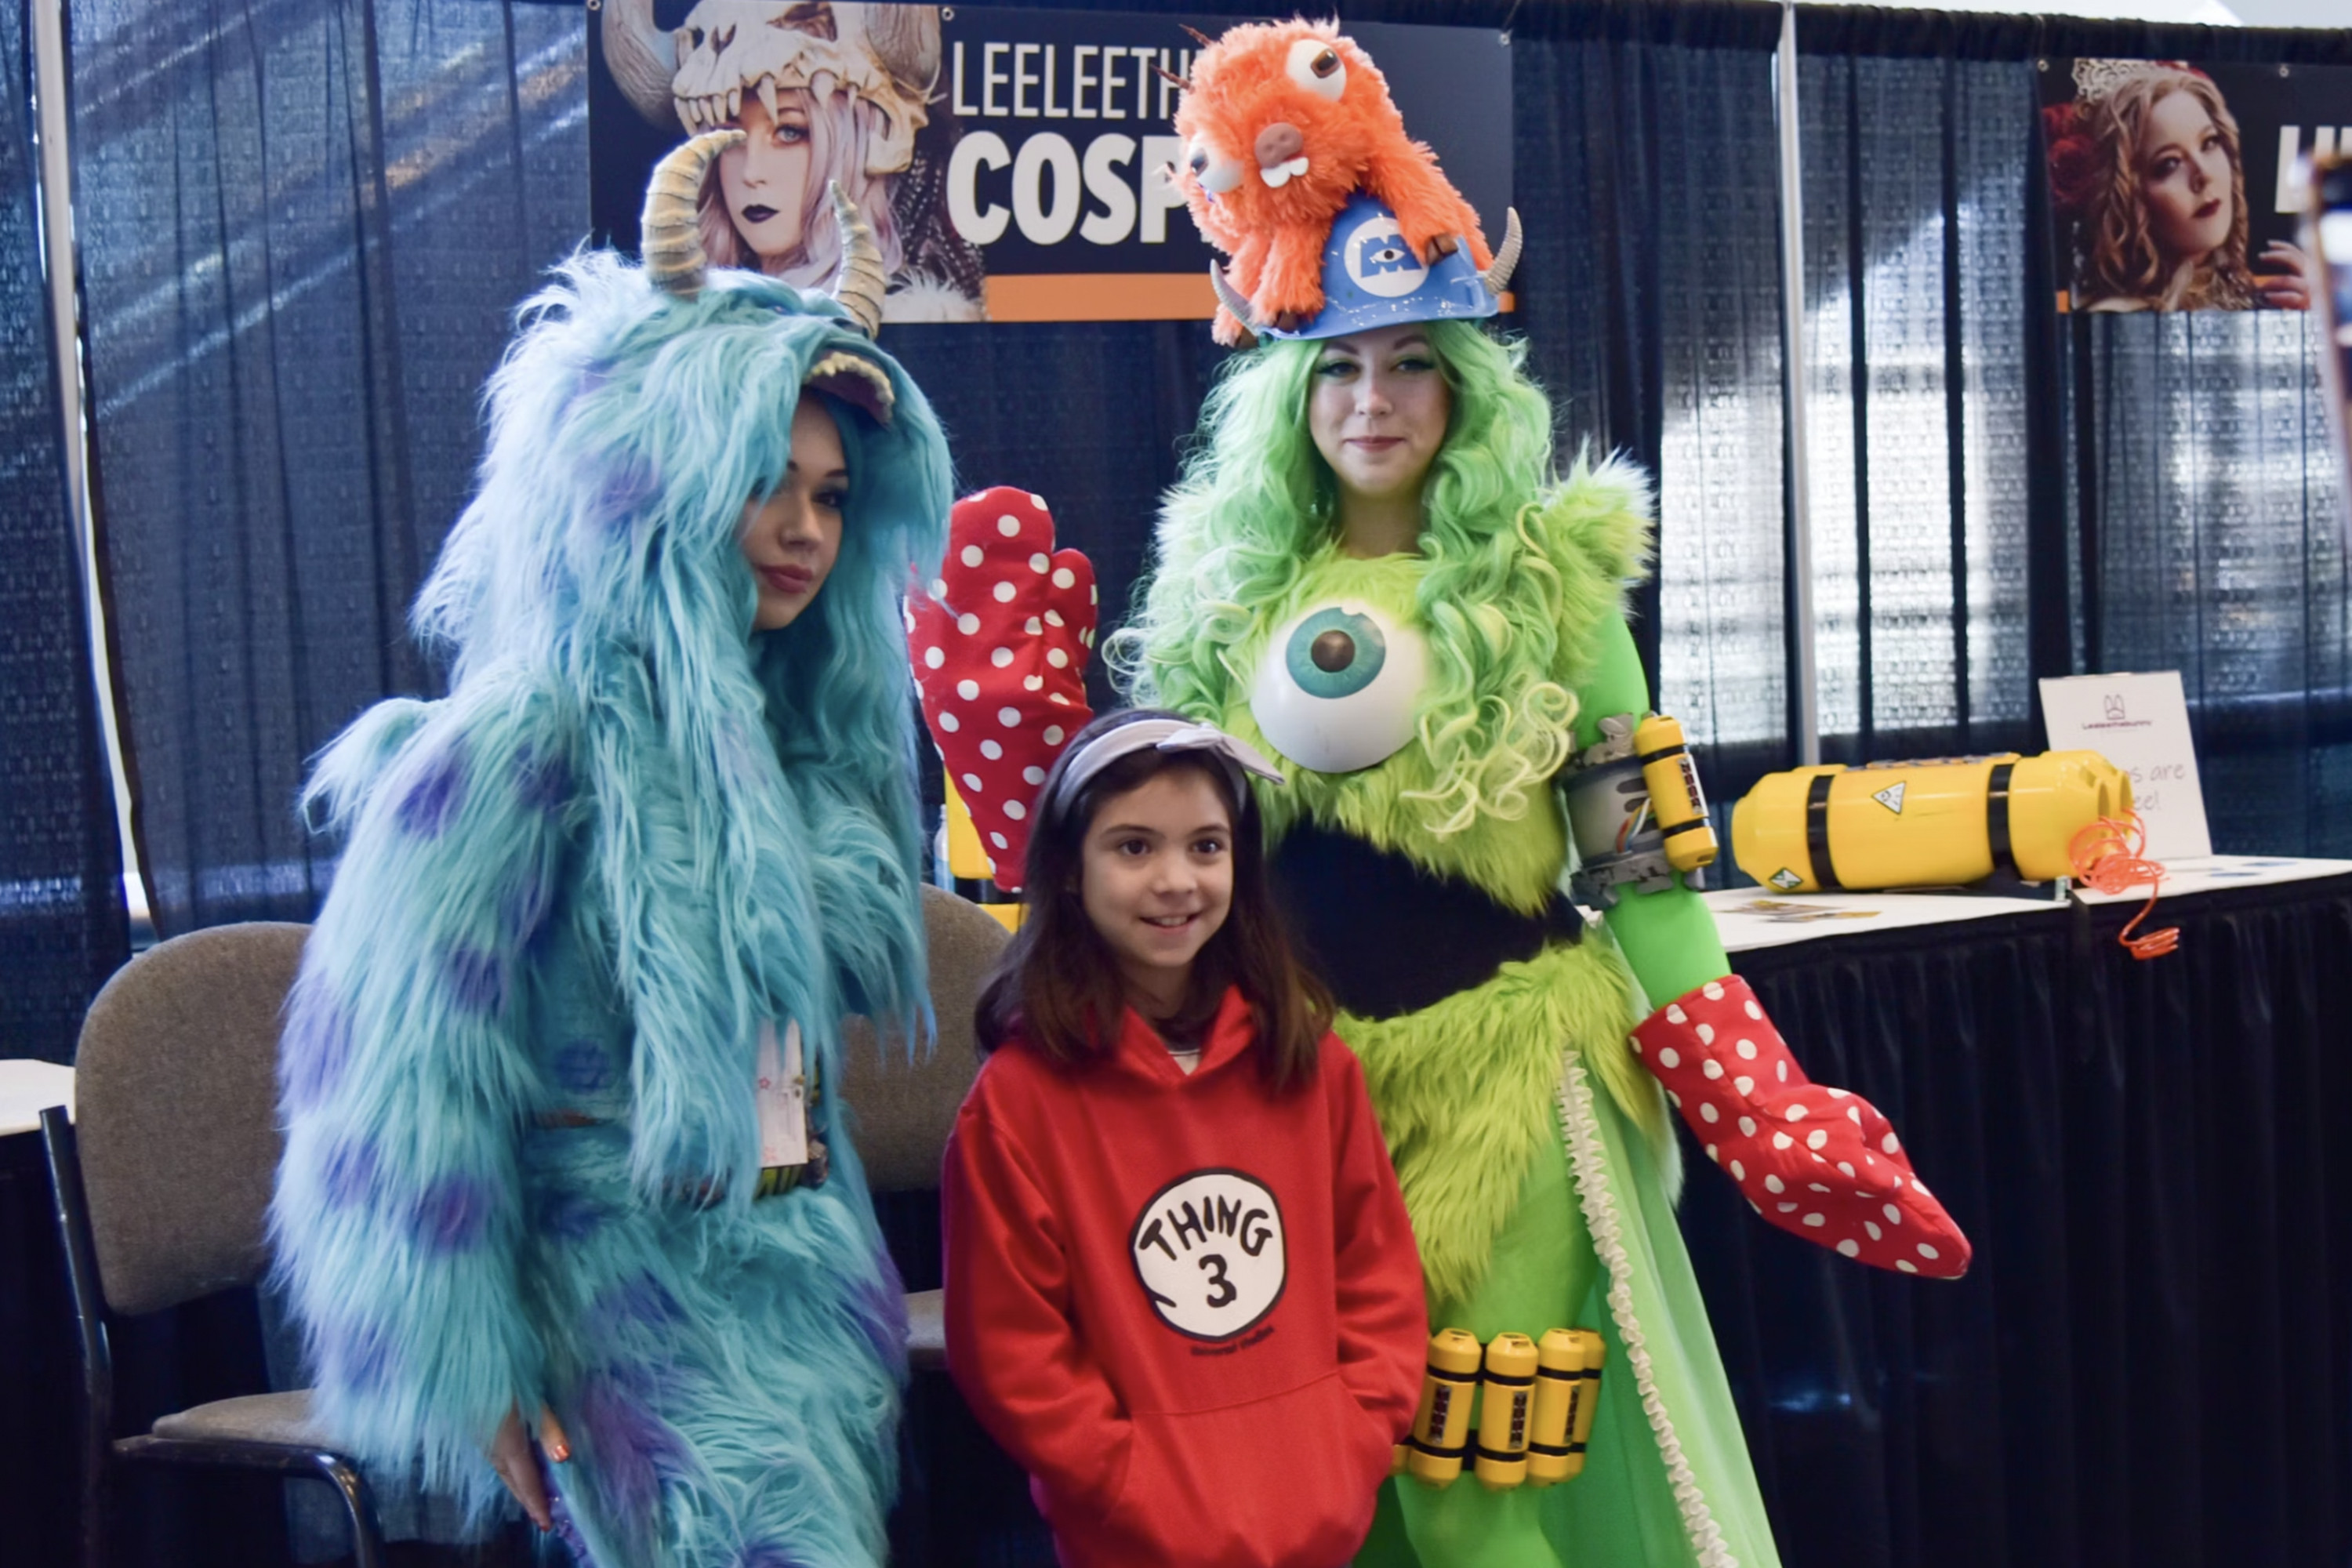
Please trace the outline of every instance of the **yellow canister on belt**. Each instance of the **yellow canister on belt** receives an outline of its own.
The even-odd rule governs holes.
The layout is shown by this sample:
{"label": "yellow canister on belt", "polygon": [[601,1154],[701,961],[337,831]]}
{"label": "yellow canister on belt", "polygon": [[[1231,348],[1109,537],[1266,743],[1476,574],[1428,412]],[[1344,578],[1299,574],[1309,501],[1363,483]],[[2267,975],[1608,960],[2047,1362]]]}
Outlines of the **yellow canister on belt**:
{"label": "yellow canister on belt", "polygon": [[1486,1345],[1474,1472],[1482,1485],[1494,1491],[1520,1486],[1528,1478],[1528,1447],[1538,1357],[1535,1342],[1520,1332],[1500,1333]]}
{"label": "yellow canister on belt", "polygon": [[1670,865],[1678,872],[1693,872],[1715,862],[1720,847],[1707,816],[1706,802],[1679,721],[1664,715],[1653,715],[1642,721],[1634,731],[1633,743],[1649,796],[1652,814],[1664,837],[1664,848]]}
{"label": "yellow canister on belt", "polygon": [[1530,1486],[1544,1487],[1574,1478],[1583,1467],[1582,1452],[1570,1447],[1573,1418],[1583,1386],[1583,1346],[1575,1331],[1556,1328],[1547,1331],[1538,1342],[1537,1379],[1530,1424],[1528,1479]]}
{"label": "yellow canister on belt", "polygon": [[1465,1330],[1440,1329],[1431,1339],[1423,1389],[1408,1444],[1405,1470],[1424,1484],[1443,1489],[1459,1476],[1468,1444],[1468,1435],[1481,1361],[1479,1342]]}
{"label": "yellow canister on belt", "polygon": [[1803,768],[1766,775],[1738,805],[1731,824],[1735,860],[1748,876],[1782,893],[1976,883],[2002,869],[2032,882],[2069,875],[2068,843],[2084,826],[2132,809],[2129,777],[2094,751],[2067,751],[2026,757],[2007,753],[1968,759]]}

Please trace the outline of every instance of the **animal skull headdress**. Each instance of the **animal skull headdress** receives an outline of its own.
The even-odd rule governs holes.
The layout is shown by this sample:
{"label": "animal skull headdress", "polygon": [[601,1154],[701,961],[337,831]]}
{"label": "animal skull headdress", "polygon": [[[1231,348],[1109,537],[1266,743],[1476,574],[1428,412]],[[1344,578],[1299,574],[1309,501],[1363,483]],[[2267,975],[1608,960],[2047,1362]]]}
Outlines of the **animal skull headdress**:
{"label": "animal skull headdress", "polygon": [[[756,97],[774,118],[779,92],[804,89],[818,97],[844,90],[873,105],[877,119],[866,149],[866,173],[897,174],[910,165],[915,133],[928,122],[926,102],[938,73],[940,50],[936,13],[930,7],[787,0],[700,0],[671,36],[667,52],[651,23],[649,0],[607,0],[604,40],[614,76],[641,112],[658,124],[673,111],[689,135],[713,130],[737,119],[746,96]],[[666,52],[675,59],[674,72],[661,67]]]}

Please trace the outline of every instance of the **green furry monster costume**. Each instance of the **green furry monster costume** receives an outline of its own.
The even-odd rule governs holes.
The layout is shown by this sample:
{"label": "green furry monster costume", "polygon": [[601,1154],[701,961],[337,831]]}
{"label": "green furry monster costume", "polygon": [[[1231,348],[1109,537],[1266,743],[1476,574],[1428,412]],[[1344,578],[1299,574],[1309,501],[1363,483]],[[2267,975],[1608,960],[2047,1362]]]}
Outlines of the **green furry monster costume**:
{"label": "green furry monster costume", "polygon": [[[1555,907],[1570,849],[1550,780],[1572,752],[1595,743],[1600,716],[1645,711],[1648,695],[1621,603],[1648,549],[1647,489],[1639,473],[1613,462],[1552,479],[1549,405],[1507,350],[1468,322],[1433,321],[1427,335],[1452,396],[1447,439],[1429,471],[1418,552],[1356,560],[1337,547],[1330,471],[1318,462],[1301,417],[1319,351],[1315,342],[1271,342],[1232,363],[1203,415],[1203,441],[1162,512],[1156,574],[1137,625],[1113,647],[1139,696],[1215,722],[1276,757],[1290,783],[1260,792],[1277,864],[1301,845],[1343,869],[1378,860],[1420,879],[1370,953],[1332,954],[1307,922],[1325,973],[1441,966],[1465,889],[1520,918]],[[1681,887],[1622,900],[1602,928],[1566,933],[1445,994],[1366,1017],[1343,983],[1339,1031],[1361,1058],[1422,1249],[1433,1323],[1489,1336],[1573,1325],[1599,1328],[1610,1351],[1586,1471],[1565,1486],[1489,1493],[1466,1476],[1444,1492],[1398,1480],[1360,1562],[1545,1568],[1593,1564],[1772,1565],[1777,1555],[1703,1305],[1671,1210],[1681,1171],[1662,1090],[1628,1048],[1627,1033],[1651,1008],[1727,972],[1705,905]],[[1370,764],[1320,772],[1285,752],[1260,721],[1285,678],[1368,710],[1349,718],[1400,742]],[[1321,617],[1387,645],[1389,668],[1420,663],[1416,689],[1379,681],[1350,694],[1290,654]],[[1367,884],[1310,889],[1327,910]]]}

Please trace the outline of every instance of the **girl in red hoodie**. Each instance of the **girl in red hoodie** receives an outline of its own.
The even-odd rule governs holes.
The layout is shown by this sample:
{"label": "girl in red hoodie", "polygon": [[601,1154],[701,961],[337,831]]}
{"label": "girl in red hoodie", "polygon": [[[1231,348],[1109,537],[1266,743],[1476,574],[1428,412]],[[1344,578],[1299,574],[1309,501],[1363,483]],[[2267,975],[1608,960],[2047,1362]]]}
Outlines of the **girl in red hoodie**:
{"label": "girl in red hoodie", "polygon": [[1328,1029],[1331,1003],[1293,958],[1265,887],[1260,828],[1243,773],[1280,775],[1246,744],[1171,714],[1136,710],[1102,718],[1076,736],[1041,787],[1026,856],[1026,919],[978,1006],[984,1067],[961,1110],[944,1160],[949,1367],[984,1426],[1027,1470],[1066,1568],[1338,1568],[1370,1529],[1376,1490],[1413,1415],[1427,1344],[1422,1276],[1407,1218],[1355,1057]]}

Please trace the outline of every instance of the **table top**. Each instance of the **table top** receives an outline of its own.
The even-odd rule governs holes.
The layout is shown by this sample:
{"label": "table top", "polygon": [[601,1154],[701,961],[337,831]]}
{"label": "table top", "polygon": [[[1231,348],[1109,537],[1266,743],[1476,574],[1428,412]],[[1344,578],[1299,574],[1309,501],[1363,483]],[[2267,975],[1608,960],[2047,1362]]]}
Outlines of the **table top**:
{"label": "table top", "polygon": [[[1717,890],[1703,895],[1714,913],[1726,952],[1738,952],[1838,937],[2009,916],[2060,913],[2070,907],[2065,900],[1953,892],[1820,892],[1783,898],[1759,887]],[[2281,883],[2352,873],[2352,861],[2272,856],[2216,856],[2168,864],[2159,892],[2167,898]],[[2089,905],[2144,900],[2144,887],[2113,895],[2076,887],[2073,894]]]}
{"label": "table top", "polygon": [[24,1059],[0,1059],[0,1137],[37,1130],[40,1110],[61,1103],[72,1115],[74,1076],[72,1068],[40,1060]]}

